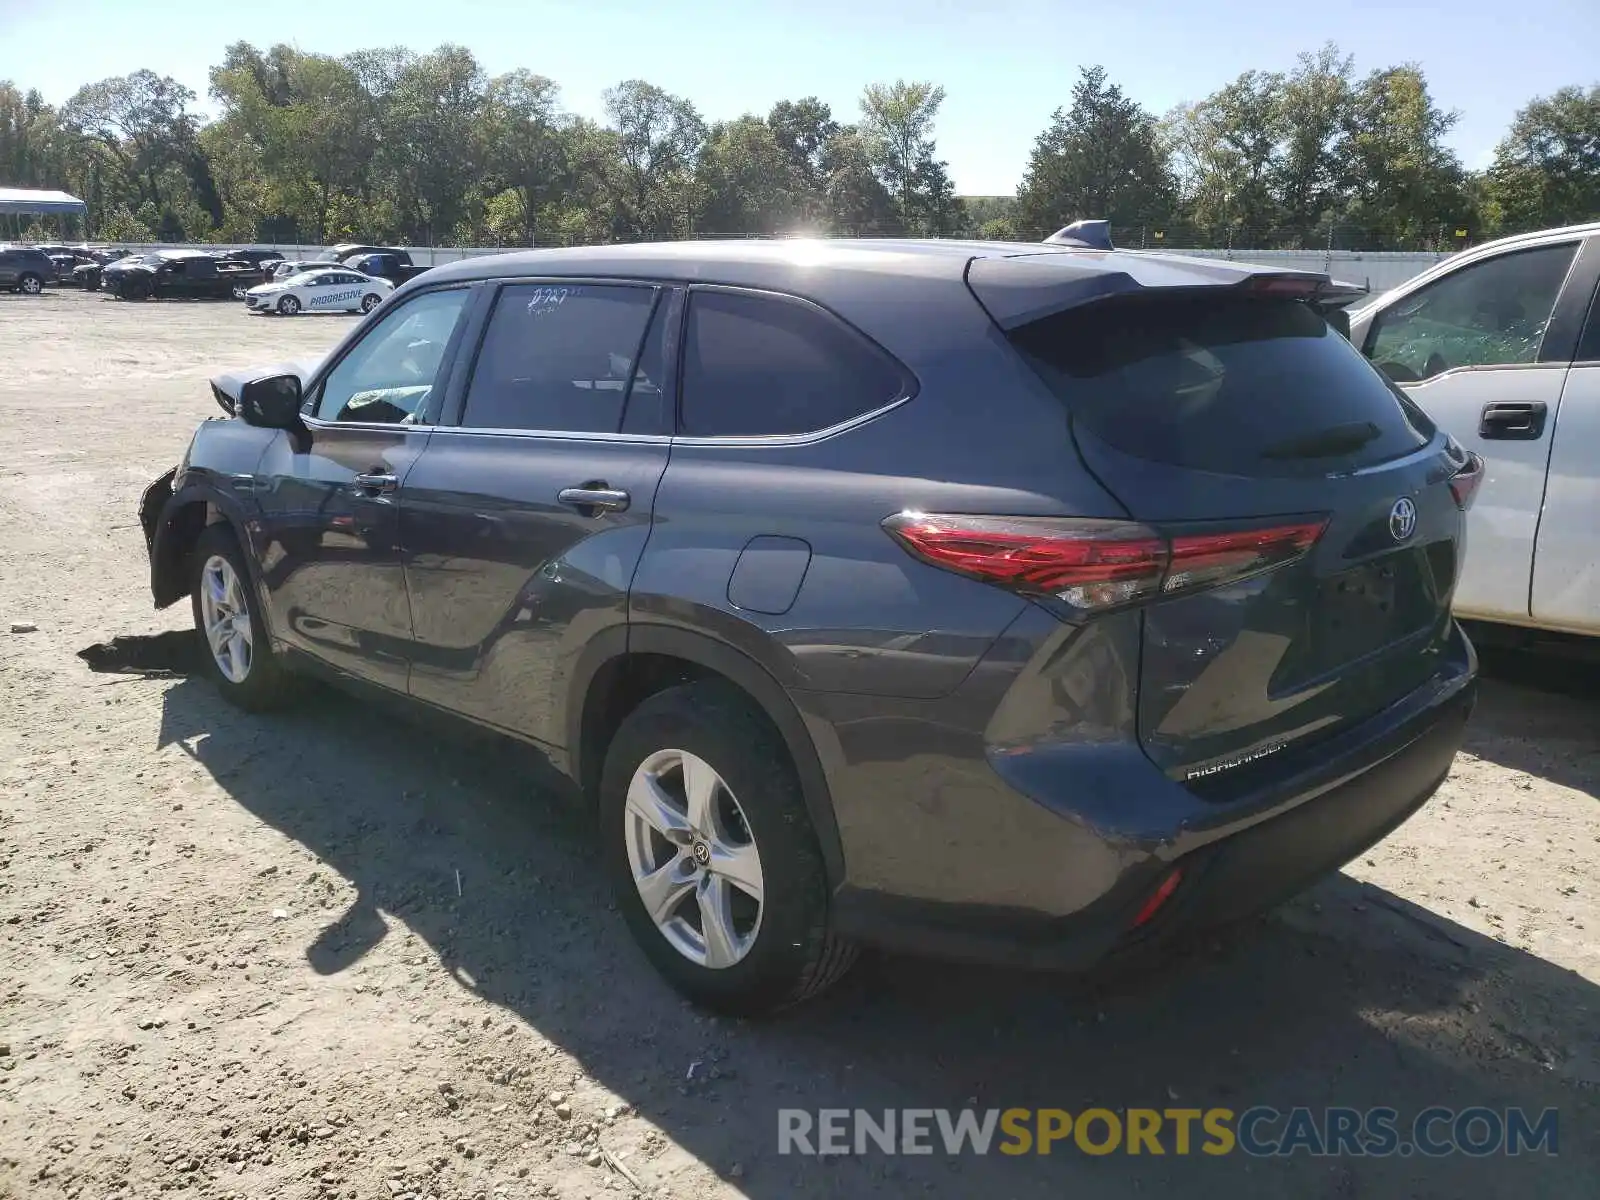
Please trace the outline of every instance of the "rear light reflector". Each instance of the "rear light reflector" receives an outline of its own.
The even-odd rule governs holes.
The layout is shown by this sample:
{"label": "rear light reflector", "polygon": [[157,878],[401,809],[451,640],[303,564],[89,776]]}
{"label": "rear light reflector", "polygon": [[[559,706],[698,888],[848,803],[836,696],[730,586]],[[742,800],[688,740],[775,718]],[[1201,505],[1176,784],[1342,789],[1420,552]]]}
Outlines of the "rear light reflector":
{"label": "rear light reflector", "polygon": [[1083,612],[1103,611],[1158,596],[1172,595],[1238,580],[1290,562],[1306,553],[1326,528],[1326,518],[1272,526],[1167,536],[1131,521],[1078,518],[1010,517],[902,512],[883,521],[884,529],[915,557],[935,566],[1034,596],[1052,596]]}
{"label": "rear light reflector", "polygon": [[1474,452],[1468,452],[1467,461],[1449,480],[1449,487],[1459,508],[1464,511],[1469,509],[1484,478],[1486,465],[1482,457]]}
{"label": "rear light reflector", "polygon": [[1161,907],[1168,901],[1181,881],[1183,868],[1176,868],[1165,877],[1155,890],[1147,899],[1135,917],[1130,928],[1136,929],[1150,921]]}
{"label": "rear light reflector", "polygon": [[1163,592],[1175,592],[1240,578],[1300,557],[1318,540],[1327,524],[1326,518],[1313,521],[1251,530],[1175,536],[1171,542],[1171,566],[1163,585]]}

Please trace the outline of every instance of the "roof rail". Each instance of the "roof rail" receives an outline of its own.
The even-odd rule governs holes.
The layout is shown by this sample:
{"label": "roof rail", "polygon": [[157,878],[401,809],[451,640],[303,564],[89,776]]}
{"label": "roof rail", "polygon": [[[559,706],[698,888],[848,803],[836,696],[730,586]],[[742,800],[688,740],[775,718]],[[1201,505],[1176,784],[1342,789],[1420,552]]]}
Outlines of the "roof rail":
{"label": "roof rail", "polygon": [[1044,240],[1045,244],[1066,245],[1074,245],[1086,248],[1108,251],[1114,249],[1112,242],[1108,220],[1099,219],[1095,220],[1078,220],[1062,228]]}

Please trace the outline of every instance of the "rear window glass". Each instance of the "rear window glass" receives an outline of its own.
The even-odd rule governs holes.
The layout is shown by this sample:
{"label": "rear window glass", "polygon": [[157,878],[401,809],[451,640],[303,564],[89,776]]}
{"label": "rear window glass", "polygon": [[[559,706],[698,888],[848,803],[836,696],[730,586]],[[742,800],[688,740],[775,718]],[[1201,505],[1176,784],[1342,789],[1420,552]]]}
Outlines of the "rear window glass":
{"label": "rear window glass", "polygon": [[1248,475],[1296,474],[1366,465],[1404,455],[1425,445],[1435,430],[1428,418],[1316,313],[1300,302],[1212,295],[1129,297],[1080,308],[1028,325],[1012,334],[1013,340],[1072,410],[1073,418],[1116,449],[1145,459],[1207,471]]}
{"label": "rear window glass", "polygon": [[692,294],[685,335],[681,433],[692,436],[768,436],[802,434],[826,429],[885,406],[905,394],[905,378],[897,365],[830,314],[796,300],[758,294],[706,291]]}

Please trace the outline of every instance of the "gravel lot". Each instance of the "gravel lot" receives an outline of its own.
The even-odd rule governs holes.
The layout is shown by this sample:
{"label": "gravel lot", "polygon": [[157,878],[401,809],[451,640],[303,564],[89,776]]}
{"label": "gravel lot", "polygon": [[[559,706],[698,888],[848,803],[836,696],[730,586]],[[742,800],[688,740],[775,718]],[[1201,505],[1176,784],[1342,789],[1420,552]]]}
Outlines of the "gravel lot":
{"label": "gravel lot", "polygon": [[[1197,1197],[1594,1196],[1600,1164],[1600,673],[1532,659],[1497,661],[1455,771],[1436,799],[1385,843],[1302,901],[1151,976],[1094,984],[875,957],[820,1004],[764,1025],[708,1020],[685,1007],[651,974],[610,908],[581,817],[541,801],[538,766],[514,748],[430,735],[401,717],[322,692],[291,716],[243,718],[182,674],[92,673],[77,653],[100,641],[186,627],[188,606],[152,612],[136,508],[142,486],[177,460],[195,423],[216,411],[204,382],[217,369],[302,355],[332,345],[351,317],[249,318],[237,304],[121,302],[58,291],[37,299],[0,295],[0,984],[0,1196],[145,1197],[170,1190],[200,1197],[579,1197],[634,1194],[679,1197],[1051,1197],[1180,1193]],[[957,1107],[1391,1106],[1407,1117],[1427,1105],[1560,1108],[1559,1158],[1088,1157],[1066,1146],[1047,1158],[779,1157],[778,1107]]]}

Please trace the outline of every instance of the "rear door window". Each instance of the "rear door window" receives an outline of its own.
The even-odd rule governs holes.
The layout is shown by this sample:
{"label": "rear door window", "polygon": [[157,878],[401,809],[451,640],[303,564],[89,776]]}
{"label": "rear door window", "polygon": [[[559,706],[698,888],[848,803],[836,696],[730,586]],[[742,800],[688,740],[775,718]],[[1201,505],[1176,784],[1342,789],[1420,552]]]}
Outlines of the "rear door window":
{"label": "rear door window", "polygon": [[1015,330],[1012,340],[1068,406],[1075,420],[1116,449],[1144,459],[1206,471],[1242,475],[1281,475],[1368,465],[1404,455],[1425,445],[1435,430],[1431,422],[1315,312],[1299,302],[1211,293],[1176,296],[1134,295],[1070,310]]}
{"label": "rear door window", "polygon": [[907,394],[907,377],[897,363],[831,314],[800,300],[764,294],[705,290],[692,293],[685,328],[680,432],[687,436],[768,436],[801,434],[824,430],[878,409]]}
{"label": "rear door window", "polygon": [[625,402],[656,300],[657,289],[646,285],[512,284],[501,289],[468,390],[462,424],[467,427],[613,434],[621,430]]}

